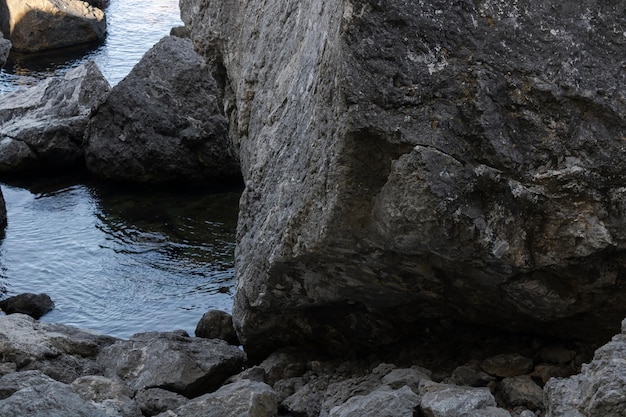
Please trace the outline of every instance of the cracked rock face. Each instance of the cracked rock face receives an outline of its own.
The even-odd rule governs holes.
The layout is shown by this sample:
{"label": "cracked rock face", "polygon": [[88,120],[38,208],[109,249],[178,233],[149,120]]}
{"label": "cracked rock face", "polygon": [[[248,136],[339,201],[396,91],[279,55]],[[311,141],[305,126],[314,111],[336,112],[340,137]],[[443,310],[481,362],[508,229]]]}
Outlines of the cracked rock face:
{"label": "cracked rock face", "polygon": [[314,343],[330,350],[348,346],[369,349],[414,335],[428,319],[452,318],[513,330],[541,331],[568,337],[610,337],[626,312],[625,264],[626,230],[625,143],[626,135],[623,54],[626,4],[616,1],[603,2],[463,1],[335,0],[210,2],[183,0],[180,8],[197,50],[206,56],[224,90],[231,135],[238,146],[246,188],[241,201],[237,257],[238,286],[233,317],[241,339],[251,354],[262,354],[284,344]]}

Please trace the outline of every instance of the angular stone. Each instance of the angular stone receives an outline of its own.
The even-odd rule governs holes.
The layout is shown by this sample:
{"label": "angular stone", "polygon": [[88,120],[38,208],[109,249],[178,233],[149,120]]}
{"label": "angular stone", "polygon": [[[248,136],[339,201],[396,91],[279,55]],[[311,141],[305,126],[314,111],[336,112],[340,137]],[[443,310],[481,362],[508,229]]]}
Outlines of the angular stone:
{"label": "angular stone", "polygon": [[0,68],[2,68],[5,64],[8,56],[11,49],[12,44],[9,40],[4,38],[2,33],[0,30]]}
{"label": "angular stone", "polygon": [[537,331],[558,336],[597,339],[615,334],[617,322],[626,315],[626,292],[619,279],[626,265],[626,203],[624,138],[626,106],[620,86],[624,84],[623,37],[624,3],[616,0],[589,5],[589,1],[468,1],[334,0],[211,2],[182,0],[181,13],[195,44],[221,80],[232,139],[239,151],[246,188],[241,198],[237,258],[238,285],[233,312],[235,326],[250,356],[261,358],[278,347],[313,342],[325,350],[372,349],[415,335],[420,322],[443,317],[497,327],[509,331]]}
{"label": "angular stone", "polygon": [[502,377],[509,377],[527,374],[531,372],[533,368],[533,360],[518,354],[501,354],[485,359],[481,364],[482,370],[491,375]]}
{"label": "angular stone", "polygon": [[531,410],[544,410],[543,399],[543,390],[534,382],[530,376],[523,375],[503,379],[500,384],[500,389],[497,396],[499,403],[511,407],[521,406]]}
{"label": "angular stone", "polygon": [[245,357],[243,351],[220,340],[214,339],[191,338],[183,331],[165,333],[151,332],[134,335],[127,341],[120,341],[102,350],[96,362],[104,369],[105,376],[112,378],[119,378],[135,390],[150,388],[162,388],[191,398],[216,389],[228,377],[240,371]]}
{"label": "angular stone", "polygon": [[463,385],[475,387],[487,386],[487,384],[495,378],[477,368],[477,366],[463,365],[454,369],[454,370],[448,382],[458,385]]}
{"label": "angular stone", "polygon": [[90,122],[85,138],[87,143],[85,153],[87,167],[93,174],[106,179],[140,183],[180,183],[188,185],[203,185],[240,178],[239,164],[229,139],[227,121],[223,114],[218,87],[202,57],[196,53],[190,40],[169,36],[164,38],[148,51],[127,77],[114,87],[107,99]]}
{"label": "angular stone", "polygon": [[214,393],[203,395],[178,408],[172,413],[164,412],[157,417],[167,417],[171,416],[182,417],[237,417],[241,416],[254,417],[265,417],[277,415],[278,405],[275,392],[266,384],[247,380],[243,380],[222,387]]}
{"label": "angular stone", "polygon": [[15,50],[22,52],[33,52],[70,46],[103,39],[106,33],[106,19],[103,11],[90,5],[86,2],[75,0],[6,0],[0,3],[0,12],[9,18],[0,20],[0,29],[12,43]]}
{"label": "angular stone", "polygon": [[95,361],[100,349],[115,342],[115,338],[95,334],[69,326],[39,322],[26,315],[18,314],[0,316],[0,355],[4,362],[10,362],[15,364],[17,370],[39,370],[58,381],[69,383],[73,381],[78,377],[91,374],[97,374],[101,372]]}
{"label": "angular stone", "polygon": [[356,395],[347,400],[344,404],[334,407],[330,410],[329,417],[414,417],[416,408],[420,405],[420,397],[416,394],[408,387],[406,386],[395,390],[388,388],[386,389],[382,388],[365,395]]}
{"label": "angular stone", "polygon": [[83,167],[84,163],[83,150],[83,136],[93,110],[103,102],[109,91],[110,86],[94,62],[88,62],[70,71],[62,78],[49,78],[30,88],[5,94],[0,102],[0,172],[18,173],[48,170],[55,173]]}
{"label": "angular stone", "polygon": [[72,382],[71,387],[85,400],[93,402],[96,407],[105,412],[108,416],[115,417],[119,416],[124,417],[142,417],[143,415],[139,406],[136,402],[131,399],[134,394],[132,390],[126,386],[102,376],[87,376],[78,378]]}
{"label": "angular stone", "polygon": [[[471,411],[466,413],[462,413],[460,417],[511,417],[511,414],[506,409],[495,407],[485,407],[487,408]],[[534,412],[533,415],[534,417]]]}
{"label": "angular stone", "polygon": [[422,412],[428,417],[459,417],[464,414],[489,407],[496,407],[496,402],[493,396],[487,388],[462,387],[454,385],[440,384],[425,381],[420,385],[421,405]]}
{"label": "angular stone", "polygon": [[225,312],[217,310],[210,310],[204,314],[196,326],[195,333],[196,337],[212,339],[212,338],[224,340],[230,344],[234,345],[238,345],[240,344],[236,333],[234,329],[231,315]]}
{"label": "angular stone", "polygon": [[186,397],[160,388],[148,388],[139,391],[136,395],[135,399],[145,416],[153,416],[160,413],[175,409],[183,405],[189,401]]}

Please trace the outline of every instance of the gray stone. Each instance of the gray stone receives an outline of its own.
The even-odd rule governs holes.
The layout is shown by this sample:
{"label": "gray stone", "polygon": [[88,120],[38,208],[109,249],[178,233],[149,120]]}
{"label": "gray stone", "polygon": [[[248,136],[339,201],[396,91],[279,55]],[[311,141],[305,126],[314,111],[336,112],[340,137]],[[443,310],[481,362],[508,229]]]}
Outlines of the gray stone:
{"label": "gray stone", "polygon": [[135,400],[139,405],[145,416],[153,416],[157,414],[165,412],[168,410],[173,410],[183,405],[189,401],[186,397],[160,388],[148,388],[139,391],[135,396]]}
{"label": "gray stone", "polygon": [[493,396],[487,388],[463,387],[445,384],[439,384],[432,382],[424,381],[420,384],[421,406],[421,410],[426,417],[459,417],[464,414],[489,407],[496,407],[496,402]]}
{"label": "gray stone", "polygon": [[25,293],[3,299],[5,300],[0,301],[0,310],[8,314],[20,313],[25,314],[37,319],[54,309],[54,303],[47,294],[39,294]]}
{"label": "gray stone", "polygon": [[371,349],[414,334],[424,320],[446,318],[492,326],[509,331],[537,331],[556,336],[597,339],[615,334],[615,323],[626,315],[626,291],[618,279],[626,264],[626,206],[624,134],[626,130],[623,55],[625,22],[623,1],[469,1],[333,0],[213,2],[182,0],[181,13],[197,49],[206,57],[223,88],[232,139],[239,152],[246,187],[242,196],[236,257],[238,286],[232,318],[250,357],[261,357],[283,345],[311,343],[326,350]]}
{"label": "gray stone", "polygon": [[491,375],[502,377],[509,377],[527,374],[533,370],[533,360],[518,354],[501,354],[486,359],[480,363],[482,370]]}
{"label": "gray stone", "polygon": [[0,3],[0,12],[9,17],[0,20],[0,29],[12,43],[15,50],[22,52],[33,52],[75,45],[103,39],[106,33],[106,19],[103,11],[90,5],[86,2],[75,0],[5,0]]}
{"label": "gray stone", "polygon": [[150,388],[162,388],[191,398],[217,389],[225,379],[241,370],[245,355],[243,351],[220,340],[214,339],[190,338],[183,331],[166,333],[149,332],[135,335],[127,341],[120,341],[102,350],[96,362],[104,369],[105,377],[119,378],[134,390]]}
{"label": "gray stone", "polygon": [[29,387],[53,382],[54,380],[39,370],[30,370],[32,371],[15,372],[4,375],[0,378],[0,399],[5,399],[9,397],[19,390]]}
{"label": "gray stone", "polygon": [[132,390],[126,386],[102,376],[87,376],[78,378],[72,382],[71,386],[83,399],[93,402],[95,406],[104,412],[107,416],[114,417],[142,417],[143,415],[139,406],[136,402],[131,399],[134,394]]}
{"label": "gray stone", "polygon": [[234,345],[238,345],[240,344],[232,322],[232,316],[224,311],[216,310],[210,310],[204,314],[196,326],[195,333],[196,337],[212,339],[212,338],[224,340],[230,344]]}
{"label": "gray stone", "polygon": [[534,382],[530,376],[523,375],[503,379],[500,384],[497,396],[499,403],[511,407],[522,406],[531,410],[544,410],[543,399],[543,390]]}
{"label": "gray stone", "polygon": [[7,39],[5,39],[1,31],[0,32],[0,68],[2,68],[5,64],[12,46],[11,42]]}
{"label": "gray stone", "polygon": [[0,316],[0,356],[4,362],[14,363],[17,370],[39,370],[56,380],[69,383],[81,376],[96,374],[102,372],[96,363],[96,357],[102,348],[111,344],[117,339],[111,337],[98,335],[69,326],[39,322],[26,315],[18,314]]}
{"label": "gray stone", "polygon": [[454,369],[448,382],[458,385],[463,385],[476,387],[487,386],[488,383],[494,379],[492,376],[482,371],[476,366],[463,365]]}
{"label": "gray stone", "polygon": [[328,417],[414,417],[416,408],[420,405],[420,397],[411,390],[408,386],[405,386],[397,390],[381,388],[366,395],[356,395],[347,400],[344,404],[333,407],[330,412]]}
{"label": "gray stone", "polygon": [[419,384],[424,380],[431,380],[431,372],[427,369],[415,366],[411,368],[400,368],[392,370],[381,379],[382,384],[387,385],[394,389],[398,389],[404,386],[407,386],[415,392],[419,392]]}
{"label": "gray stone", "polygon": [[93,174],[106,179],[142,183],[160,183],[207,184],[240,177],[239,165],[228,137],[227,119],[223,116],[218,87],[202,57],[196,53],[190,40],[169,36],[164,38],[148,51],[127,77],[114,87],[107,99],[90,122],[86,135],[87,143],[85,153],[87,167]]}
{"label": "gray stone", "polygon": [[70,71],[62,78],[49,78],[30,88],[5,94],[0,102],[0,172],[48,171],[57,172],[84,166],[83,149],[83,136],[93,110],[102,103],[109,91],[109,84],[93,61],[88,62]]}
{"label": "gray stone", "polygon": [[42,383],[38,382],[32,385],[21,389],[5,399],[0,400],[0,415],[5,416],[36,417],[110,417],[94,405],[82,398],[71,389],[68,385],[55,381],[50,381]]}
{"label": "gray stone", "polygon": [[544,387],[544,401],[546,409],[546,417],[573,417],[592,416],[615,417],[626,415],[626,369],[624,365],[626,361],[626,333],[623,329],[621,334],[614,336],[610,342],[597,349],[591,362],[583,365],[579,374],[566,378],[551,378]]}
{"label": "gray stone", "polygon": [[238,417],[242,416],[253,417],[270,417],[276,415],[278,408],[276,395],[267,384],[247,380],[243,380],[222,387],[214,393],[204,395],[193,400],[171,412],[160,413],[157,417]]}
{"label": "gray stone", "polygon": [[[481,409],[477,410],[473,410],[469,412],[461,414],[461,417],[511,417],[511,415],[506,409],[495,407],[488,407]],[[534,413],[533,416],[534,417]]]}

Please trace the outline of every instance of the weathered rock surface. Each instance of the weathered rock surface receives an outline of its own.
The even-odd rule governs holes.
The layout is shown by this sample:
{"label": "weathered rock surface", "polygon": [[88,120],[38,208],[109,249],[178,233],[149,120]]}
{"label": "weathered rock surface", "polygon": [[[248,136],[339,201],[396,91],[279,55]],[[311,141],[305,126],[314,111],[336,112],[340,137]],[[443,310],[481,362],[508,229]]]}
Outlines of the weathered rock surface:
{"label": "weathered rock surface", "polygon": [[183,331],[167,333],[148,332],[135,335],[126,341],[120,341],[102,350],[98,358],[98,363],[104,370],[104,375],[111,378],[118,378],[134,390],[150,388],[162,388],[191,398],[217,389],[228,377],[241,371],[245,355],[241,350],[221,340],[196,338],[191,338]]}
{"label": "weathered rock surface", "polygon": [[220,180],[240,177],[238,162],[228,136],[228,124],[222,112],[218,87],[202,57],[195,52],[190,40],[170,36],[163,39],[148,51],[127,77],[114,87],[107,99],[90,122],[86,137],[86,161],[88,169],[94,174],[106,179],[140,183],[164,183],[211,184]]}
{"label": "weathered rock surface", "polygon": [[329,417],[413,417],[417,408],[420,403],[420,397],[411,390],[407,385],[397,390],[385,389],[377,390],[367,395],[356,395],[352,397],[343,404],[339,406],[334,407],[330,410]]}
{"label": "weathered rock surface", "polygon": [[487,388],[462,387],[454,385],[440,384],[426,381],[420,385],[421,403],[422,412],[428,417],[459,417],[470,412],[470,416],[476,410],[480,410],[489,407],[496,407],[496,400]]}
{"label": "weathered rock surface", "polygon": [[12,43],[15,50],[22,52],[34,52],[80,44],[103,39],[106,33],[106,19],[103,11],[92,6],[87,2],[76,0],[3,0],[0,4],[0,29]]}
{"label": "weathered rock surface", "polygon": [[21,314],[14,314],[0,317],[0,357],[3,362],[14,362],[17,371],[34,370],[39,370],[56,380],[61,382],[70,383],[80,376],[100,374],[101,370],[96,364],[96,356],[103,347],[112,344],[116,339],[106,336],[97,335],[68,326],[39,322],[28,316]]}
{"label": "weathered rock surface", "polygon": [[623,62],[624,32],[613,28],[626,27],[626,4],[615,0],[606,2],[464,1],[336,0],[211,2],[182,0],[181,9],[195,46],[211,63],[225,95],[224,106],[230,121],[230,133],[239,150],[246,188],[242,196],[236,259],[238,282],[233,318],[241,339],[251,355],[260,357],[280,345],[315,343],[332,351],[344,346],[367,349],[414,335],[422,320],[443,317],[486,324],[509,330],[531,330],[576,337],[609,338],[626,312],[626,288],[623,277],[626,261],[626,206],[624,134],[626,130]]}
{"label": "weathered rock surface", "polygon": [[103,102],[109,92],[110,86],[94,62],[90,61],[72,70],[62,78],[49,78],[32,87],[3,95],[0,105],[0,172],[11,173],[54,169],[55,171],[72,169],[84,165],[83,146],[83,136],[92,111]]}
{"label": "weathered rock surface", "polygon": [[130,398],[134,396],[134,392],[128,387],[120,383],[98,375],[91,375],[78,378],[72,382],[71,386],[84,400],[92,402],[96,407],[104,412],[107,416],[116,417],[143,417],[141,409],[139,405]]}
{"label": "weathered rock surface", "polygon": [[622,333],[613,337],[611,341],[597,350],[592,361],[588,364],[583,365],[580,373],[569,378],[554,378],[548,381],[544,389],[544,399],[546,410],[546,417],[589,417],[593,416],[614,417],[626,415],[626,369],[624,365],[626,361],[626,319],[622,324]]}
{"label": "weathered rock surface", "polygon": [[37,319],[54,309],[54,303],[47,294],[41,294],[25,293],[10,297],[0,301],[0,310],[7,314],[11,314],[18,313],[25,314]]}
{"label": "weathered rock surface", "polygon": [[7,39],[5,39],[1,31],[0,33],[0,68],[2,68],[5,64],[12,46],[11,42]]}
{"label": "weathered rock surface", "polygon": [[210,339],[219,339],[224,340],[230,344],[234,345],[238,345],[240,344],[232,322],[232,316],[225,312],[217,310],[210,310],[202,316],[195,329],[195,336]]}

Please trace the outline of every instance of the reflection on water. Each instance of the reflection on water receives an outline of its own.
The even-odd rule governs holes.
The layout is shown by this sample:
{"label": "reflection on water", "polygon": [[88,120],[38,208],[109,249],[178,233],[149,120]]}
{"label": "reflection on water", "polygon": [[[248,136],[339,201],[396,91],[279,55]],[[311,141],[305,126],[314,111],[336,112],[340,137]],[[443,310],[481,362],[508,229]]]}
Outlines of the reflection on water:
{"label": "reflection on water", "polygon": [[206,310],[213,308],[229,311],[232,304],[234,246],[239,192],[219,192],[213,193],[185,192],[179,193],[122,191],[109,187],[70,184],[31,192],[23,188],[6,185],[2,186],[7,206],[9,224],[4,239],[0,245],[0,284],[9,296],[24,292],[47,292],[56,303],[56,308],[41,320],[70,324],[119,337],[127,337],[141,331],[185,329],[192,334],[199,319]]}
{"label": "reflection on water", "polygon": [[109,82],[114,85],[127,75],[135,64],[140,60],[144,53],[163,37],[168,35],[172,27],[181,25],[178,0],[111,0],[110,5],[105,11],[107,19],[107,37],[102,43],[85,45],[37,54],[11,54],[6,65],[0,72],[0,93],[12,91],[19,87],[32,85],[42,79],[52,76],[63,76],[67,71],[80,65],[88,59],[93,59]]}

